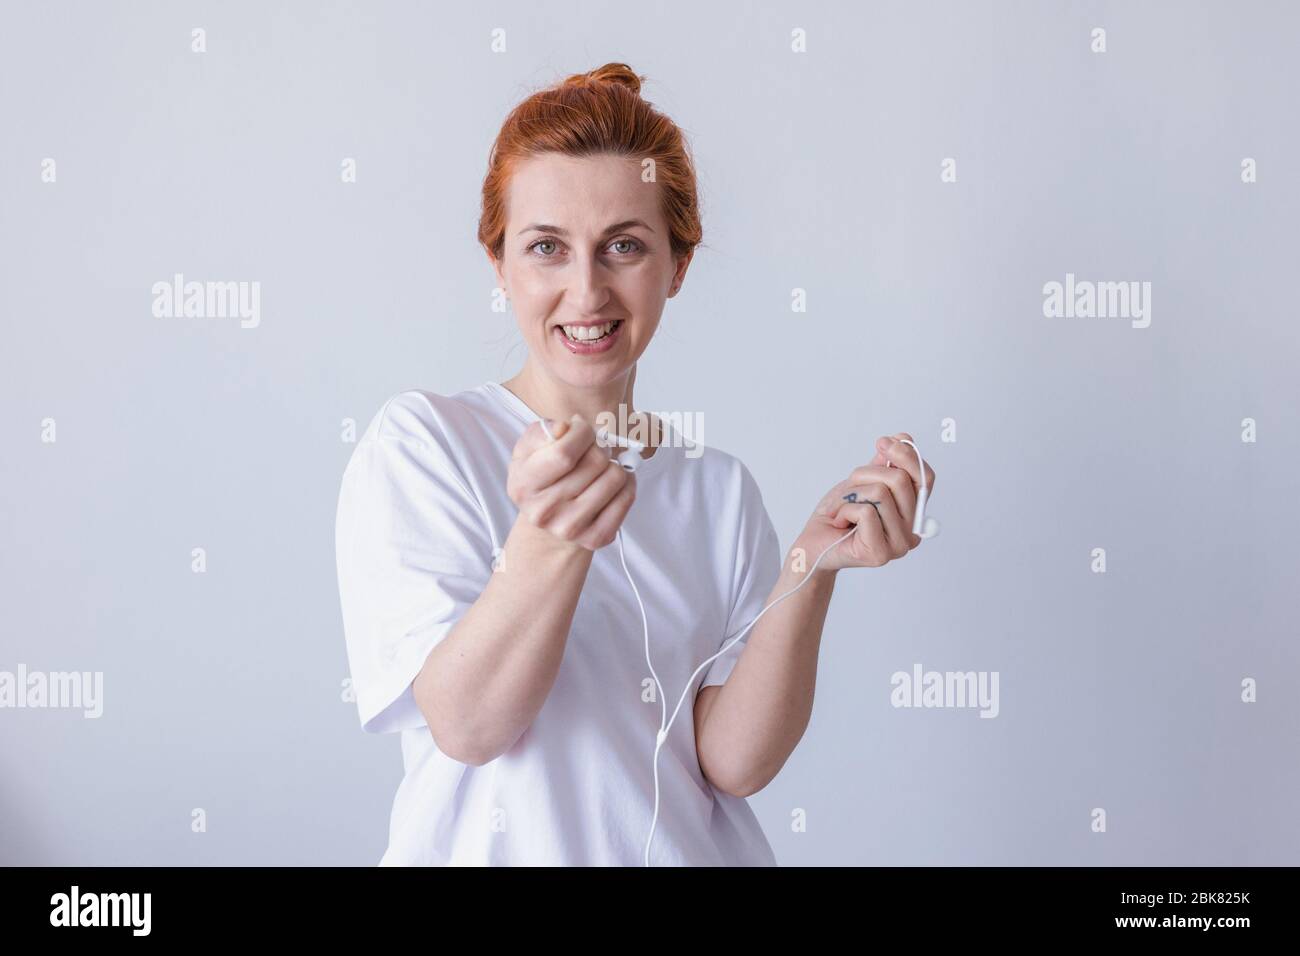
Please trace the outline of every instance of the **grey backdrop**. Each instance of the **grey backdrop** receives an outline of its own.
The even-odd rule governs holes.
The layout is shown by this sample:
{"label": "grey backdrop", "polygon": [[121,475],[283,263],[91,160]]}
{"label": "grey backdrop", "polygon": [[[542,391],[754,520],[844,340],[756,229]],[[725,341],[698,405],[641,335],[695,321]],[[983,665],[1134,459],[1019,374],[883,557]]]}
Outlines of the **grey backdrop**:
{"label": "grey backdrop", "polygon": [[[341,687],[347,675],[332,544],[347,417],[363,428],[387,396],[412,385],[446,393],[514,374],[525,354],[511,315],[491,311],[492,273],[473,237],[487,150],[508,109],[534,88],[617,59],[650,77],[643,94],[687,130],[699,165],[706,241],[638,371],[638,403],[704,415],[707,440],[749,464],[787,548],[820,495],[892,431],[911,431],[940,476],[931,509],[944,531],[900,563],[841,573],[825,632],[813,722],[781,774],[751,801],[783,864],[1300,864],[1296,468],[1300,465],[1295,230],[1300,207],[1295,5],[1262,3],[598,4],[6,3],[0,39],[0,292],[5,340],[0,403],[4,608],[0,669],[103,672],[105,712],[0,709],[0,860],[12,864],[360,864],[379,860],[400,768],[399,738],[365,736]],[[890,706],[890,674],[924,668],[1000,672],[1000,714]],[[1043,285],[1066,277],[1152,283],[1150,327],[1120,319],[1044,318]],[[261,283],[261,322],[152,316],[152,283],[173,277]],[[191,572],[194,547],[207,549],[207,573]],[[790,311],[794,288],[807,290],[807,313]],[[1258,681],[1258,701],[1242,702],[1242,679]],[[1093,573],[1092,549],[1106,548],[1107,572]],[[1242,419],[1257,421],[1257,442],[1242,442]],[[1092,832],[1093,808],[1106,809],[1107,832]],[[346,157],[356,158],[357,182],[340,181]],[[1242,159],[1256,160],[1257,182],[1242,182]],[[206,53],[191,51],[193,28],[206,30]]]}

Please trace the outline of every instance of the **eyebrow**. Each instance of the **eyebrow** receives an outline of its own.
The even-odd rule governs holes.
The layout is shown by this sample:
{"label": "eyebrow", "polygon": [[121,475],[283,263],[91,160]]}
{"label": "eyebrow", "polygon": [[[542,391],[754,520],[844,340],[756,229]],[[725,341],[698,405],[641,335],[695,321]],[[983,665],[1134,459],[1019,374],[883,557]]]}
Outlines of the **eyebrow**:
{"label": "eyebrow", "polygon": [[[601,234],[606,234],[637,226],[644,228],[650,232],[654,232],[653,228],[640,219],[629,219],[608,226]],[[530,231],[550,232],[562,236],[568,236],[567,230],[554,225],[543,223],[535,223],[527,226],[519,231],[518,236]]]}

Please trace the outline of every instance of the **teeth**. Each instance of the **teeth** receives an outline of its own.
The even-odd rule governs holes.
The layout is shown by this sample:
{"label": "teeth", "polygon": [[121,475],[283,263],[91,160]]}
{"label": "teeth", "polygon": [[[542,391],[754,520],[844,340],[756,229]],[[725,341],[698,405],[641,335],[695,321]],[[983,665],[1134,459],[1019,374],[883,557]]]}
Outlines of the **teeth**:
{"label": "teeth", "polygon": [[572,341],[589,342],[601,339],[611,331],[616,323],[612,321],[601,326],[580,327],[576,326],[562,326],[567,337]]}

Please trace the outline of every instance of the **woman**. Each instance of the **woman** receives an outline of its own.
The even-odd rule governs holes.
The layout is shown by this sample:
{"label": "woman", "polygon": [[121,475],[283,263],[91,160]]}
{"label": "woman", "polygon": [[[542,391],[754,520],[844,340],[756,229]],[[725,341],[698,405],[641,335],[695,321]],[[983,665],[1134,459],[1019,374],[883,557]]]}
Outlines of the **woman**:
{"label": "woman", "polygon": [[[640,98],[640,79],[625,64],[612,63],[529,97],[507,117],[489,160],[478,236],[516,315],[529,355],[517,376],[450,395],[411,389],[392,396],[372,420],[345,470],[338,509],[337,558],[349,663],[364,730],[401,733],[405,773],[393,806],[388,847],[380,864],[636,865],[655,817],[647,861],[654,865],[773,865],[773,852],[745,799],[775,777],[803,734],[811,711],[821,630],[838,570],[878,566],[904,555],[922,540],[911,533],[921,476],[906,434],[878,440],[876,458],[827,491],[785,561],[753,476],[736,456],[685,442],[669,421],[635,412],[635,366],[655,332],[666,300],[679,291],[701,233],[693,166],[680,129]],[[631,421],[646,440],[635,474],[618,467],[592,425]],[[706,669],[698,689],[687,687],[693,673],[778,596],[806,582]],[[686,692],[690,703],[654,752],[663,714]]]}

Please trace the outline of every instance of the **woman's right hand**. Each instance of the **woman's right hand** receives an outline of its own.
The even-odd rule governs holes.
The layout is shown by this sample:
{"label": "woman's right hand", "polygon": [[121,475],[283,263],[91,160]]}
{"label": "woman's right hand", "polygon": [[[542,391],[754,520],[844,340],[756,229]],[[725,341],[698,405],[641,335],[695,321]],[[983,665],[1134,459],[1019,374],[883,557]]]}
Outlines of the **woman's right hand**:
{"label": "woman's right hand", "polygon": [[556,441],[549,440],[538,421],[529,425],[514,448],[508,473],[507,493],[519,509],[521,518],[569,547],[596,550],[611,543],[635,499],[636,476],[622,468],[596,440],[595,430],[576,414],[568,421],[554,422],[550,427]]}

